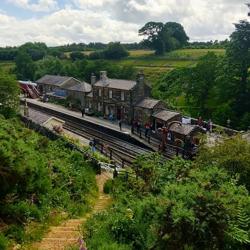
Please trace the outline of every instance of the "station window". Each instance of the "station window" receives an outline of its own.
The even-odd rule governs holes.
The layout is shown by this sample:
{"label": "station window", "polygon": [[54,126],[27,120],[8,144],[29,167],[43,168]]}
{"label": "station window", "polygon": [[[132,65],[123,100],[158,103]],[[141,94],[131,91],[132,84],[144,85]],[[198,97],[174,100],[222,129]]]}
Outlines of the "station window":
{"label": "station window", "polygon": [[102,95],[102,90],[100,89],[98,90],[99,96],[100,98]]}
{"label": "station window", "polygon": [[121,91],[121,100],[124,101],[125,99],[125,95],[124,91]]}
{"label": "station window", "polygon": [[98,111],[100,112],[102,110],[102,106],[100,102],[98,104]]}
{"label": "station window", "polygon": [[109,99],[112,99],[112,90],[109,90]]}

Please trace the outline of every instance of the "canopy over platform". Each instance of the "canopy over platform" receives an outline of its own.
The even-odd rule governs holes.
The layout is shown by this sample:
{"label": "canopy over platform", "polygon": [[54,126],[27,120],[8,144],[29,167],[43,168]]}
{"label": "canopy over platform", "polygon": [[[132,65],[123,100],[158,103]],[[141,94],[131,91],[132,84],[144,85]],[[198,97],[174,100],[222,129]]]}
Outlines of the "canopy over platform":
{"label": "canopy over platform", "polygon": [[181,121],[181,114],[179,113],[167,110],[162,110],[160,111],[159,111],[153,114],[152,116],[157,119],[167,123],[167,122],[175,120],[177,121]]}

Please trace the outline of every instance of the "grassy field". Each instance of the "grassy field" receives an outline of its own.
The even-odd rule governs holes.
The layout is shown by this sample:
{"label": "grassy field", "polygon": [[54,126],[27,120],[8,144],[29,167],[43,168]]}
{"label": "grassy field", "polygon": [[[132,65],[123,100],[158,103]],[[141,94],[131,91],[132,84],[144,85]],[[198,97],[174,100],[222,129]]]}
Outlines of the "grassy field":
{"label": "grassy field", "polygon": [[0,69],[4,70],[4,71],[8,72],[12,69],[13,69],[15,65],[14,62],[9,61],[11,62],[1,61],[0,62]]}
{"label": "grassy field", "polygon": [[184,67],[191,67],[196,64],[199,58],[205,55],[209,52],[213,52],[217,55],[224,55],[225,51],[224,49],[181,49],[167,53],[163,56],[155,56],[154,51],[146,50],[141,50],[129,51],[130,55],[127,59],[112,61],[120,65],[132,65],[138,69],[143,70],[146,76],[150,82],[155,82],[160,76],[161,78],[161,73],[167,72],[175,68]]}

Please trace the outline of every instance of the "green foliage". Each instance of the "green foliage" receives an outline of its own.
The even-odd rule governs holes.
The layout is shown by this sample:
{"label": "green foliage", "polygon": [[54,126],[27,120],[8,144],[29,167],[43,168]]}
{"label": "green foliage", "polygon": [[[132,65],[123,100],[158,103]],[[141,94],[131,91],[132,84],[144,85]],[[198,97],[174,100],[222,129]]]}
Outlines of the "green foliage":
{"label": "green foliage", "polygon": [[72,61],[81,60],[85,58],[84,54],[80,51],[75,51],[70,53],[70,57]]}
{"label": "green foliage", "polygon": [[2,250],[6,250],[7,249],[8,241],[6,237],[1,233],[0,234],[0,249]]}
{"label": "green foliage", "polygon": [[16,80],[12,76],[0,71],[0,114],[1,114],[8,118],[11,117],[16,114],[17,111],[19,106],[19,87]]}
{"label": "green foliage", "polygon": [[[232,153],[230,149],[225,142],[225,154],[212,156],[202,150],[198,159],[193,162],[177,159],[165,162],[158,154],[142,155],[136,161],[134,167],[137,178],[130,175],[125,183],[122,176],[114,180],[111,190],[115,201],[114,206],[104,213],[95,216],[88,221],[85,233],[87,240],[88,249],[96,249],[99,244],[106,249],[108,245],[116,244],[117,249],[148,249],[242,249],[249,247],[250,213],[250,199],[248,191],[235,177],[229,174],[227,170],[220,165],[220,161],[227,158],[226,154]],[[244,151],[242,153],[247,158],[248,152]],[[247,146],[241,141],[242,147]]]}
{"label": "green foliage", "polygon": [[[213,121],[222,125],[227,125],[227,120],[230,119],[232,128],[248,130],[250,118],[250,98],[249,91],[250,87],[249,74],[250,61],[249,48],[250,44],[249,29],[249,23],[245,21],[241,21],[240,23],[235,25],[236,29],[231,36],[231,40],[228,44],[225,56],[217,56],[213,53],[209,53],[205,56],[201,58],[195,66],[191,68],[176,69],[166,74],[154,85],[154,95],[163,99],[171,106],[181,110],[195,117],[201,116],[206,119],[212,118]],[[179,102],[179,98],[184,98],[184,104]]]}
{"label": "green foliage", "polygon": [[109,59],[118,60],[129,56],[129,54],[128,52],[123,45],[119,42],[112,42],[108,44],[105,50],[101,51],[95,51],[91,53],[90,52],[89,59],[94,60],[100,59],[104,59],[111,60]]}
{"label": "green foliage", "polygon": [[128,51],[124,48],[124,46],[119,43],[121,42],[111,42],[113,43],[109,43],[107,48],[104,51],[104,55],[106,59],[120,59],[128,56],[129,55]]}
{"label": "green foliage", "polygon": [[19,49],[16,57],[15,60],[16,68],[15,66],[14,72],[15,72],[18,79],[25,80],[34,80],[34,76],[36,68],[35,64],[32,60],[31,56],[25,51],[21,49]]}
{"label": "green foliage", "polygon": [[199,155],[197,159],[197,165],[204,163],[211,166],[218,166],[223,168],[228,171],[229,174],[234,177],[237,177],[239,183],[246,186],[250,192],[250,185],[249,181],[250,175],[250,146],[248,142],[244,140],[242,140],[240,136],[237,136],[226,140],[226,142],[217,143],[214,147],[210,148],[206,147],[202,148]]}
{"label": "green foliage", "polygon": [[104,185],[104,186],[103,190],[105,194],[107,194],[111,193],[113,184],[112,180],[107,180]]}
{"label": "green foliage", "polygon": [[162,55],[167,51],[169,51],[180,48],[184,45],[186,45],[189,39],[186,34],[182,25],[178,23],[172,22],[168,22],[164,24],[160,22],[148,22],[146,25],[139,30],[139,35],[147,37],[143,40],[144,45],[155,50],[155,54],[158,55]]}
{"label": "green foliage", "polygon": [[40,60],[41,59],[47,55],[48,51],[47,45],[44,43],[37,42],[33,43],[31,42],[29,42],[22,45],[18,48],[19,51],[23,51],[27,53],[32,59],[34,61]]}
{"label": "green foliage", "polygon": [[48,217],[51,210],[56,209],[60,211],[65,211],[70,215],[76,215],[81,214],[89,209],[90,197],[96,195],[95,175],[89,163],[85,161],[80,153],[66,148],[64,141],[58,141],[52,142],[25,128],[17,120],[5,120],[0,117],[0,137],[1,141],[0,150],[0,181],[1,185],[0,196],[0,219],[13,226],[8,229],[7,235],[22,243],[24,236],[23,225],[32,220],[43,221]]}

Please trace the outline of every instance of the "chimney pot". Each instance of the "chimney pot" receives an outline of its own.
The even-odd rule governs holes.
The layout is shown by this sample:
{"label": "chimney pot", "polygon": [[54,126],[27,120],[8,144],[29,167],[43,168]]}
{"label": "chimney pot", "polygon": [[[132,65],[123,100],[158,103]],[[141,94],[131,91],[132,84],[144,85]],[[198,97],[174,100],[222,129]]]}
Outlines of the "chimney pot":
{"label": "chimney pot", "polygon": [[107,71],[100,71],[100,80],[102,81],[106,81],[107,79]]}
{"label": "chimney pot", "polygon": [[94,85],[96,82],[96,77],[94,73],[92,73],[91,76],[91,85]]}

